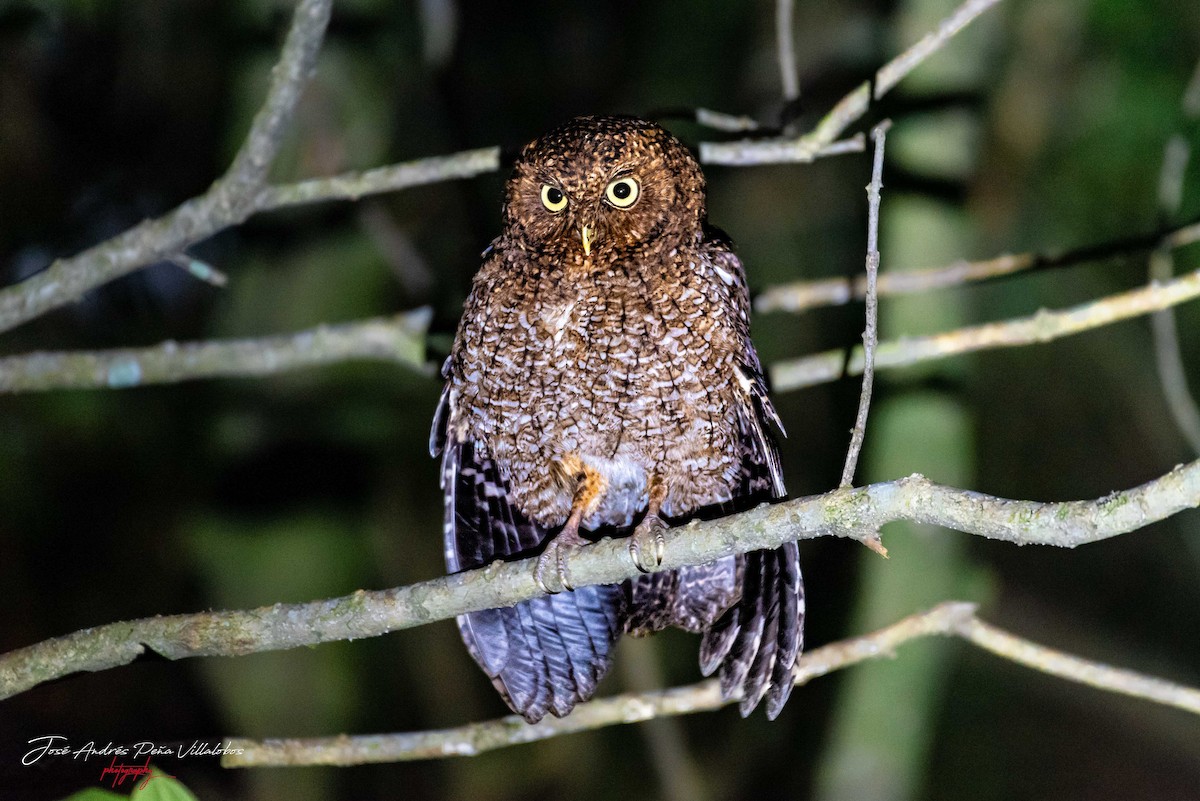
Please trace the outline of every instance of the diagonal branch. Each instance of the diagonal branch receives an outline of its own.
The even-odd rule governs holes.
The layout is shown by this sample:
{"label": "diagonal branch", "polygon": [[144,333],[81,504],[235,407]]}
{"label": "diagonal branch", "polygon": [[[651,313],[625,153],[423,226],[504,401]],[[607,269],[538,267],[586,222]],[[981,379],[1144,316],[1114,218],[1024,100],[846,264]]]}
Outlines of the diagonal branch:
{"label": "diagonal branch", "polygon": [[[532,726],[516,715],[449,729],[399,734],[263,740],[230,739],[224,746],[223,768],[318,765],[344,766],[476,755],[487,751],[610,726],[711,710],[736,702],[737,698],[722,699],[716,679],[692,685],[653,692],[624,694],[583,703],[564,719],[546,718]],[[991,652],[1034,669],[1102,689],[1165,704],[1200,715],[1200,690],[1065,654],[1009,634],[978,619],[974,603],[945,602],[872,633],[827,645],[802,655],[793,675],[797,685],[862,662],[891,656],[901,644],[932,636],[957,636]]]}
{"label": "diagonal branch", "polygon": [[1045,673],[1100,689],[1139,698],[1174,707],[1200,715],[1200,690],[1129,670],[1116,668],[1032,643],[973,617],[962,622],[955,632],[975,645],[996,655]]}
{"label": "diagonal branch", "polygon": [[272,68],[271,80],[266,100],[254,117],[251,127],[230,168],[215,187],[222,200],[232,205],[249,205],[254,191],[266,184],[267,174],[277,155],[301,95],[313,75],[332,9],[332,0],[299,0],[279,61]]}
{"label": "diagonal branch", "polygon": [[276,154],[299,97],[312,74],[330,15],[332,0],[303,0],[298,4],[280,58],[273,71],[269,92],[229,170],[203,195],[187,201],[163,217],[144,222],[73,257],[58,260],[47,269],[14,286],[0,290],[0,332],[7,331],[42,314],[80,298],[85,292],[144,266],[169,257],[227,227],[242,222],[254,212],[254,193],[265,184],[266,175]]}
{"label": "diagonal branch", "polygon": [[493,146],[453,154],[410,161],[364,171],[282,185],[267,187],[258,194],[255,205],[256,211],[266,211],[323,201],[340,200],[356,200],[362,197],[445,181],[470,177],[498,170],[501,164],[500,148]]}
{"label": "diagonal branch", "polygon": [[[620,724],[717,709],[738,699],[722,699],[717,679],[692,685],[642,693],[623,694],[579,704],[565,719],[547,717],[532,726],[516,715],[455,728],[425,732],[369,736],[266,740],[259,742],[235,738],[224,746],[232,752],[221,759],[223,767],[249,767],[315,765],[351,765],[475,755],[489,750]],[[914,615],[866,636],[849,639],[805,652],[795,667],[795,683],[800,686],[817,677],[894,651],[900,644],[926,635],[951,633],[956,623],[975,614],[972,603],[946,603],[919,615]]]}
{"label": "diagonal branch", "polygon": [[[1163,284],[1157,283],[1059,311],[1041,310],[1032,316],[962,328],[933,335],[904,338],[880,343],[875,355],[876,369],[907,366],[952,355],[1006,347],[1043,343],[1181,304],[1200,296],[1200,269]],[[857,375],[863,371],[864,355],[862,348],[854,348],[847,365],[845,351],[839,349],[774,363],[770,368],[772,386],[777,391],[787,391],[836,380],[844,374]]]}
{"label": "diagonal branch", "polygon": [[[1044,503],[1003,499],[935,484],[918,475],[859,488],[837,490],[702,523],[696,521],[668,530],[663,570],[706,563],[735,553],[779,547],[784,542],[821,536],[839,536],[865,541],[889,521],[904,520],[932,524],[1007,542],[1072,547],[1133,531],[1200,504],[1200,464],[1198,460],[1138,487],[1090,501]],[[542,595],[533,578],[534,557],[382,591],[359,591],[349,596],[301,604],[279,604],[252,610],[177,615],[102,625],[0,655],[0,700],[77,671],[98,671],[130,663],[149,650],[171,660],[196,656],[236,655],[380,635],[477,610],[507,606]],[[617,583],[637,575],[624,542],[605,539],[571,557],[569,566],[576,586]]]}
{"label": "diagonal branch", "polygon": [[[842,135],[847,128],[862,117],[869,108],[872,96],[871,83],[864,82],[836,104],[810,133],[794,138],[744,140],[722,143],[702,142],[699,149],[701,161],[705,163],[739,166],[811,161]],[[986,10],[997,4],[1000,0],[966,0],[930,34],[878,70],[874,82],[874,99],[878,100],[914,69]]]}

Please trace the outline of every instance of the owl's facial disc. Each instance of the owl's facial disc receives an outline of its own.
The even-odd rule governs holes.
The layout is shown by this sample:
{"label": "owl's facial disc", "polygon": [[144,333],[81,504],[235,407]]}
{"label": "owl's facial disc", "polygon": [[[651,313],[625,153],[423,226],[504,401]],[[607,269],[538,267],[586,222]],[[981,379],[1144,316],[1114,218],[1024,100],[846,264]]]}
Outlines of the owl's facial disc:
{"label": "owl's facial disc", "polygon": [[[604,192],[604,201],[610,206],[619,210],[626,210],[633,206],[640,197],[640,182],[631,175],[624,175],[611,180],[607,185]],[[585,256],[590,256],[593,244],[598,237],[598,225],[594,221],[584,224],[581,229],[582,243]]]}
{"label": "owl's facial disc", "polygon": [[529,144],[521,153],[507,186],[505,220],[506,232],[528,252],[535,252],[556,263],[605,262],[634,259],[640,264],[652,262],[642,257],[650,250],[657,254],[702,236],[705,213],[703,176],[694,158],[679,141],[654,123],[627,117],[582,117],[571,121]]}

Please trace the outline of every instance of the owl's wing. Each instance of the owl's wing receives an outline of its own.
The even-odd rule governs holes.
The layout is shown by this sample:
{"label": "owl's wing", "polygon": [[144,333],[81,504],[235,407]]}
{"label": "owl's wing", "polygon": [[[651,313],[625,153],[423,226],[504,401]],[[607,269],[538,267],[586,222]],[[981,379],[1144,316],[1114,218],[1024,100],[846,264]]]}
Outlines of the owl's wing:
{"label": "owl's wing", "polygon": [[[707,566],[712,577],[736,575],[735,594],[721,608],[720,617],[710,619],[704,629],[700,652],[701,671],[707,676],[718,670],[723,698],[729,698],[741,692],[740,712],[747,717],[765,696],[768,719],[777,718],[793,687],[792,672],[803,642],[804,597],[797,544],[791,541],[774,550],[759,550],[724,559]],[[784,496],[775,441],[765,430],[765,412],[752,396],[744,405],[740,444],[742,450],[741,493],[721,511],[732,513]],[[705,591],[704,585],[697,585],[697,591]]]}
{"label": "owl's wing", "polygon": [[[624,598],[620,586],[584,586],[573,592],[535,599],[509,607],[474,612],[457,617],[461,636],[470,654],[483,669],[512,710],[534,723],[550,712],[560,717],[568,713],[578,701],[589,699],[610,666],[612,648],[623,627]],[[478,567],[499,559],[523,558],[535,554],[548,535],[511,503],[508,483],[482,443],[463,438],[456,432],[454,392],[448,383],[435,418],[430,450],[443,456],[441,479],[445,502],[444,539],[446,565],[450,573]]]}
{"label": "owl's wing", "polygon": [[[769,720],[778,717],[793,687],[793,669],[802,647],[805,604],[797,544],[792,541],[774,550],[763,550],[727,557],[706,564],[640,576],[627,583],[628,611],[626,626],[630,634],[643,635],[672,625],[702,634],[699,663],[705,676],[718,670],[722,694],[726,699],[741,693],[739,709],[747,717],[765,696]],[[739,444],[742,451],[739,488],[733,499],[711,511],[722,516],[754,507],[760,503],[784,497],[776,443],[766,428],[768,414],[752,395],[744,399]]]}
{"label": "owl's wing", "polygon": [[[745,717],[766,697],[768,718],[776,718],[792,690],[792,671],[802,646],[804,600],[797,546],[793,541],[777,549],[727,557],[708,564],[636,577],[628,585],[629,610],[626,627],[632,634],[645,634],[671,625],[703,633],[699,662],[706,676],[718,670],[724,698],[741,693],[740,710]],[[769,397],[764,371],[749,337],[749,299],[743,266],[715,229],[709,239],[710,277],[724,288],[727,307],[741,334],[742,348],[730,377],[737,390],[739,482],[730,501],[701,512],[720,517],[786,496],[773,429],[783,435],[782,425]]]}
{"label": "owl's wing", "polygon": [[[797,544],[791,541],[776,549],[750,552],[741,556],[741,595],[705,633],[701,645],[701,669],[707,675],[718,669],[723,697],[729,698],[741,690],[740,713],[747,717],[765,696],[768,719],[777,718],[793,687],[793,668],[802,648],[805,607]],[[769,398],[765,374],[749,336],[749,297],[743,265],[724,240],[714,239],[711,252],[715,269],[728,285],[742,330],[742,350],[734,379],[738,388],[741,461],[741,495],[733,500],[734,511],[786,496],[778,451],[771,427],[784,434],[782,424]]]}

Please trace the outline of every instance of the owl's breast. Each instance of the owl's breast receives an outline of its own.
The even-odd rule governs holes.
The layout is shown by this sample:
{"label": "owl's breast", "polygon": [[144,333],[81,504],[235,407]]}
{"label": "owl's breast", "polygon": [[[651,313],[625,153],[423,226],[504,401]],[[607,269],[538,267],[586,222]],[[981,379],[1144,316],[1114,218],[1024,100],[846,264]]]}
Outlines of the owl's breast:
{"label": "owl's breast", "polygon": [[523,511],[548,526],[562,522],[571,507],[570,490],[555,484],[553,464],[572,453],[608,477],[610,489],[590,524],[626,525],[645,504],[648,476],[655,475],[667,483],[666,515],[684,514],[701,505],[728,500],[736,473],[737,432],[732,365],[738,338],[720,299],[699,281],[655,279],[634,271],[598,271],[574,282],[547,280],[524,294],[493,293],[487,323],[462,338],[463,403],[474,435],[484,440],[510,477],[514,497]]}

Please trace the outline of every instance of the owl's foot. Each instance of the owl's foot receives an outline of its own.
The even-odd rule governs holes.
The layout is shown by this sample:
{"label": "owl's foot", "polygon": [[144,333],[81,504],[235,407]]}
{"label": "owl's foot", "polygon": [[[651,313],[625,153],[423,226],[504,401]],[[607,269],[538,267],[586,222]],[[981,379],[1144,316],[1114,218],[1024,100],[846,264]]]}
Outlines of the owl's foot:
{"label": "owl's foot", "polygon": [[[584,463],[578,454],[572,453],[550,465],[559,481],[566,483],[574,482],[571,510],[566,522],[561,530],[547,545],[536,566],[534,576],[536,584],[546,593],[555,594],[563,589],[570,591],[574,589],[566,563],[566,556],[570,551],[592,543],[579,534],[580,525],[587,516],[594,512],[608,487],[607,479],[598,471]],[[561,589],[553,589],[546,583],[546,573],[552,566],[557,575]]]}
{"label": "owl's foot", "polygon": [[658,568],[662,563],[665,553],[665,533],[667,526],[657,514],[647,514],[630,537],[629,552],[637,569],[645,574]]}
{"label": "owl's foot", "polygon": [[[569,521],[562,531],[551,540],[537,562],[534,573],[535,582],[541,590],[549,594],[556,594],[564,589],[570,591],[574,590],[566,560],[566,556],[572,551],[591,543],[578,533],[578,522],[573,525]],[[561,589],[554,589],[546,581],[546,572],[551,569],[557,577]]]}

